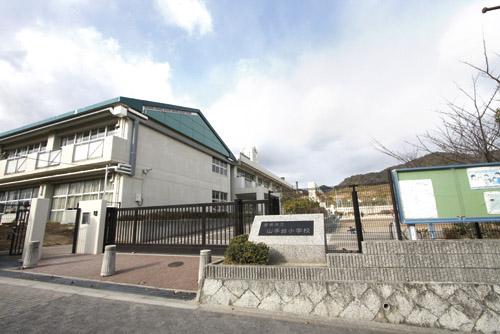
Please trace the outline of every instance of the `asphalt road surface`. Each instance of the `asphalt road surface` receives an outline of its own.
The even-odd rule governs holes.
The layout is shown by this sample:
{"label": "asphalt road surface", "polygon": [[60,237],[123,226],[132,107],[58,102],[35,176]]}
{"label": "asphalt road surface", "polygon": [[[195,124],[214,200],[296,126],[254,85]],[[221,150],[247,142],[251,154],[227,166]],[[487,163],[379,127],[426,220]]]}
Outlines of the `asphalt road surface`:
{"label": "asphalt road surface", "polygon": [[266,316],[230,311],[214,311],[204,307],[200,308],[193,303],[180,304],[180,307],[142,303],[140,297],[132,297],[128,300],[106,296],[106,292],[89,289],[88,293],[73,293],[70,287],[52,285],[53,288],[41,287],[40,283],[23,284],[4,280],[0,282],[0,332],[4,334],[11,333],[174,333],[218,333],[246,333],[250,334],[275,333],[392,333],[431,332],[415,328],[403,329],[399,326],[369,323],[362,324],[342,321],[325,322],[312,320],[288,320],[283,316]]}

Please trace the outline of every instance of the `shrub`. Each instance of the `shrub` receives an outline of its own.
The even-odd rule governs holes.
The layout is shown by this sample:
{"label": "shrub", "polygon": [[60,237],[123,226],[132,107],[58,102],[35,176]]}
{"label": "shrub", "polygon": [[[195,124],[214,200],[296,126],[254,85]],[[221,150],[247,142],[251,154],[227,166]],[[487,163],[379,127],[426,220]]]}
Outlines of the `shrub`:
{"label": "shrub", "polygon": [[262,243],[255,243],[248,240],[248,235],[244,234],[236,237],[231,240],[228,247],[225,252],[225,258],[224,263],[229,264],[258,264],[263,265],[268,264],[269,260],[269,248],[266,244]]}
{"label": "shrub", "polygon": [[466,224],[453,224],[451,225],[443,228],[444,238],[447,239],[455,239],[474,238],[475,234],[474,228],[472,225]]}

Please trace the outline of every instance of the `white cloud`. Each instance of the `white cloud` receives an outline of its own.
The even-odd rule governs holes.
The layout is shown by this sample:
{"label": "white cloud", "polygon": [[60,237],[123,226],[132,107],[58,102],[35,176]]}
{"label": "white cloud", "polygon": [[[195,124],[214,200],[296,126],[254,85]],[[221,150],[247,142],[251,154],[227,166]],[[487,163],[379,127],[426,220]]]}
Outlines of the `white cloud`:
{"label": "white cloud", "polygon": [[200,0],[155,0],[157,6],[167,24],[177,26],[185,30],[190,34],[191,34],[197,31],[201,36],[212,31],[212,18],[204,2]]}
{"label": "white cloud", "polygon": [[[453,81],[470,78],[472,71],[459,60],[480,60],[482,52],[480,46],[483,28],[487,37],[491,33],[491,40],[500,30],[500,20],[483,20],[476,6],[471,6],[446,17],[429,32],[404,21],[405,27],[396,22],[393,26],[381,27],[369,20],[369,16],[361,15],[358,22],[361,26],[373,28],[359,31],[334,47],[305,52],[296,60],[271,59],[243,61],[236,72],[235,85],[208,107],[208,117],[234,151],[255,143],[268,168],[292,181],[298,180],[302,182],[314,180],[320,183],[334,184],[349,175],[381,169],[395,163],[374,149],[373,137],[391,146],[400,146],[402,141],[433,127],[439,117],[433,111],[444,108],[445,98],[454,98],[456,91]],[[350,17],[351,23],[355,25],[356,17]],[[500,45],[495,45],[498,52]]]}
{"label": "white cloud", "polygon": [[0,116],[2,131],[36,120],[117,96],[128,96],[163,101],[175,102],[170,84],[171,66],[166,62],[157,62],[148,56],[135,54],[125,54],[121,49],[118,40],[107,38],[91,27],[58,29],[41,26],[21,29],[13,38],[7,40],[0,48]]}

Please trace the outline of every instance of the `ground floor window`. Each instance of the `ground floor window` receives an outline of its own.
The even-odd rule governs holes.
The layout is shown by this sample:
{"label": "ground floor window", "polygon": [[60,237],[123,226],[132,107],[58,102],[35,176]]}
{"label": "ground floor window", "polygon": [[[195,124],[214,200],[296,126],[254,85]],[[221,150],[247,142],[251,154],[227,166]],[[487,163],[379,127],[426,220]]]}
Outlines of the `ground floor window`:
{"label": "ground floor window", "polygon": [[213,190],[212,193],[212,202],[214,203],[223,202],[227,202],[227,193],[225,192],[217,191]]}
{"label": "ground floor window", "polygon": [[57,222],[61,222],[63,211],[66,209],[76,208],[80,200],[85,200],[104,199],[111,203],[113,194],[113,184],[109,181],[104,193],[104,179],[95,179],[93,180],[88,180],[69,183],[58,184],[54,186],[54,190],[51,210],[50,221]]}
{"label": "ground floor window", "polygon": [[38,197],[39,186],[35,187],[32,187],[13,190],[5,191],[0,191],[0,214],[9,213],[15,213],[19,202],[20,203],[29,201],[33,198]]}

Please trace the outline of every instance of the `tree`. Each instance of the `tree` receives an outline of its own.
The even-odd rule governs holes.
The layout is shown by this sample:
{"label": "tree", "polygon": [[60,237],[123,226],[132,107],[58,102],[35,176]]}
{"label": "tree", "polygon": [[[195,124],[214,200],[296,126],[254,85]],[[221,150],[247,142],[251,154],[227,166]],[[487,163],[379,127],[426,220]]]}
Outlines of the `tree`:
{"label": "tree", "polygon": [[483,39],[483,52],[485,64],[481,67],[465,62],[469,66],[476,71],[471,81],[470,89],[465,89],[457,85],[459,91],[465,99],[464,105],[448,101],[446,111],[439,111],[441,118],[441,123],[437,128],[417,136],[416,143],[408,143],[412,150],[405,152],[399,152],[391,149],[379,142],[375,142],[376,147],[379,151],[400,161],[406,163],[414,159],[422,152],[427,153],[439,152],[444,153],[443,157],[452,162],[491,162],[500,160],[500,121],[500,73],[496,73],[492,68],[488,55],[485,41]]}
{"label": "tree", "polygon": [[301,198],[291,198],[284,201],[283,205],[284,211],[288,214],[298,214],[319,213],[324,213],[324,209],[319,206],[319,203],[311,200],[308,198],[305,197]]}

